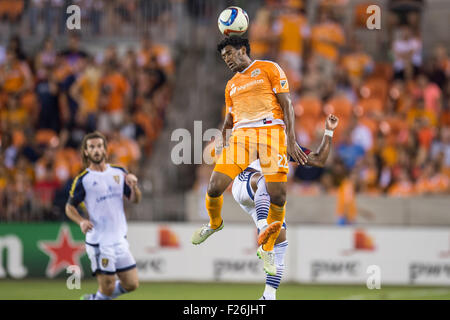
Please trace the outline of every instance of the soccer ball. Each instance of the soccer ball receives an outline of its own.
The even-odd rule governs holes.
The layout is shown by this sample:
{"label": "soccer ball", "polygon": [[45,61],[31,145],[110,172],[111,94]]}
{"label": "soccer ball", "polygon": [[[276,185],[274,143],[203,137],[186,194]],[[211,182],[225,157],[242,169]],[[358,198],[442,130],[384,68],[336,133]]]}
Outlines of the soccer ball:
{"label": "soccer ball", "polygon": [[249,21],[248,15],[241,7],[231,6],[222,11],[218,19],[218,27],[221,33],[226,36],[237,35],[241,35],[245,33],[248,27]]}

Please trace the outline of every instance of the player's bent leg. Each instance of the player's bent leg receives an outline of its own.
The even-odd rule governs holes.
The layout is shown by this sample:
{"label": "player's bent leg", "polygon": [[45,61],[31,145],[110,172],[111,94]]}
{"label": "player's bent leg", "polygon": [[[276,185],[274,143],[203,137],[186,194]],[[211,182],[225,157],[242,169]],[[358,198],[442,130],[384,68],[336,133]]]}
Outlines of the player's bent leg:
{"label": "player's bent leg", "polygon": [[287,187],[287,183],[285,182],[278,182],[270,181],[268,176],[267,178],[266,176],[267,186],[267,190],[270,196],[271,202],[271,204],[273,204],[277,206],[282,207],[285,205],[286,199]]}
{"label": "player's bent leg", "polygon": [[[279,286],[285,269],[284,260],[285,255],[288,244],[287,240],[285,238],[285,230],[283,229],[280,234],[284,233],[284,241],[278,242],[280,243],[275,244],[274,249],[274,256],[276,268],[276,274],[272,275],[266,275],[266,284],[264,292],[260,300],[276,300],[276,292]],[[283,237],[279,237],[278,240]]]}
{"label": "player's bent leg", "polygon": [[[268,180],[267,187],[268,192],[270,196],[271,202],[267,219],[267,223],[270,224],[276,221],[282,222],[284,221],[285,213],[286,186],[286,182],[280,182],[272,181]],[[275,232],[270,235],[267,241],[264,245],[264,250],[269,251],[273,250],[274,243],[278,237],[280,229],[276,232]]]}
{"label": "player's bent leg", "polygon": [[[254,202],[256,211],[257,223],[257,227],[260,231],[267,226],[267,218],[270,206],[270,197],[266,187],[266,182],[264,176],[258,173],[257,173],[252,176],[252,187],[255,187],[255,191]],[[258,180],[254,181],[255,177]]]}
{"label": "player's bent leg", "polygon": [[223,193],[229,185],[233,180],[230,176],[221,172],[213,171],[208,187],[207,193],[205,199],[205,204],[210,220],[209,224],[203,226],[195,231],[192,236],[191,241],[194,244],[199,244],[203,242],[210,236],[214,233],[220,231],[224,227],[223,221],[221,216],[221,212],[223,201]]}
{"label": "player's bent leg", "polygon": [[213,171],[209,182],[207,190],[207,194],[211,197],[220,197],[234,179],[227,174],[221,172],[215,171]]}
{"label": "player's bent leg", "polygon": [[206,207],[210,220],[209,226],[213,229],[217,229],[222,223],[221,210],[223,202],[223,193],[233,180],[229,175],[220,172],[213,171],[210,180],[207,191],[205,202]]}
{"label": "player's bent leg", "polygon": [[119,280],[116,281],[116,286],[113,295],[114,298],[122,294],[131,292],[137,290],[139,286],[139,283],[137,269],[136,267],[126,271],[116,273],[119,279]]}
{"label": "player's bent leg", "polygon": [[256,190],[254,200],[257,217],[257,226],[260,231],[258,237],[258,245],[262,245],[266,243],[273,234],[279,233],[282,226],[282,221],[273,221],[270,225],[267,223],[267,219],[270,207],[270,203],[271,199],[267,190],[265,181],[264,176],[261,175],[258,180],[256,184],[257,189]]}

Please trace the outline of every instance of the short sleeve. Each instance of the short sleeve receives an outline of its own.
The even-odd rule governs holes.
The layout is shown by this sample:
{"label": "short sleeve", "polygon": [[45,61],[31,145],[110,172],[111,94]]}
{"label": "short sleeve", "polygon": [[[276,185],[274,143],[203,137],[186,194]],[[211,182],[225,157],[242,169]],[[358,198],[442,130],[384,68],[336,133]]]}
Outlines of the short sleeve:
{"label": "short sleeve", "polygon": [[124,191],[123,189],[124,196],[125,196],[129,199],[130,199],[131,193],[131,189],[124,180]]}
{"label": "short sleeve", "polygon": [[268,62],[267,65],[266,72],[272,87],[273,92],[276,93],[288,93],[289,91],[289,86],[288,81],[286,75],[279,65],[276,63],[272,62]]}
{"label": "short sleeve", "polygon": [[74,179],[74,180],[72,184],[71,190],[70,190],[68,203],[73,206],[76,207],[82,202],[84,201],[86,193],[82,182],[82,177],[78,176]]}

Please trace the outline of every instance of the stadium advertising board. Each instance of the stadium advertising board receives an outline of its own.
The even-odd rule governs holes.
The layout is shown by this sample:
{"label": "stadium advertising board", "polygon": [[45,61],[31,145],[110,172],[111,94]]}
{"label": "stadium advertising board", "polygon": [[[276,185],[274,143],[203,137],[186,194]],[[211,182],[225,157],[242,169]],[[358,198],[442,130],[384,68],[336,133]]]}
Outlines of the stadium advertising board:
{"label": "stadium advertising board", "polygon": [[314,227],[300,227],[296,229],[297,245],[295,249],[296,267],[295,281],[304,282],[329,283],[365,283],[370,275],[369,266],[378,266],[381,273],[381,282],[385,284],[449,285],[450,285],[450,229],[372,228],[364,229],[360,228]]}
{"label": "stadium advertising board", "polygon": [[140,279],[156,281],[206,281],[257,282],[264,278],[264,273],[262,269],[260,260],[256,257],[256,232],[254,227],[229,223],[220,233],[209,238],[207,243],[196,246],[191,244],[192,229],[198,228],[198,224],[142,224],[134,223],[129,226],[128,239],[130,243],[130,248],[137,262]]}
{"label": "stadium advertising board", "polygon": [[[344,227],[298,227],[291,226],[288,230],[289,247],[286,256],[284,281],[308,283],[342,283],[365,284],[370,275],[368,271],[370,266],[379,266],[382,284],[450,285],[450,230],[442,228],[366,228]],[[262,269],[262,262],[256,257],[256,230],[249,224],[226,224],[223,230],[209,238],[207,243],[196,246],[192,245],[190,239],[193,231],[199,224],[174,223],[164,224],[134,222],[129,224],[128,238],[131,250],[136,260],[140,279],[144,281],[190,281],[261,282],[265,275]],[[0,278],[20,279],[27,277],[68,277],[67,268],[72,265],[80,265],[83,276],[90,278],[90,265],[84,247],[84,236],[77,225],[70,223],[0,224]]]}
{"label": "stadium advertising board", "polygon": [[47,223],[34,223],[30,224],[10,223],[5,224],[0,224],[0,278],[9,278],[18,279],[26,277],[46,277],[50,278],[67,276],[67,272],[66,268],[71,265],[77,265],[82,266],[81,270],[82,274],[89,273],[89,260],[85,254],[84,241],[84,236],[77,225],[73,224]]}

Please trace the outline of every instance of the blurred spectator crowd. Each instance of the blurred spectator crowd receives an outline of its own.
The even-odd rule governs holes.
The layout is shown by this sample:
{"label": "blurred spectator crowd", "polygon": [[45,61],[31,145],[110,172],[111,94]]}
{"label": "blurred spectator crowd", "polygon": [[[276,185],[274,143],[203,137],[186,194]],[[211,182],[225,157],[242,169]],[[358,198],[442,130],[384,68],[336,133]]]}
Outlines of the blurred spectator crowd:
{"label": "blurred spectator crowd", "polygon": [[[322,139],[326,116],[331,113],[339,116],[339,124],[334,134],[332,150],[324,169],[291,165],[289,181],[291,193],[302,195],[335,194],[338,198],[338,211],[357,211],[344,206],[354,206],[354,195],[359,192],[368,195],[408,196],[430,194],[448,194],[450,189],[450,58],[443,44],[433,48],[431,56],[424,61],[420,28],[420,1],[411,1],[406,8],[392,6],[389,17],[389,61],[376,61],[364,48],[363,36],[358,39],[356,30],[366,30],[367,4],[357,5],[353,8],[353,22],[350,27],[344,21],[347,1],[319,0],[314,22],[307,19],[307,1],[296,0],[268,1],[257,11],[248,31],[251,48],[251,59],[266,59],[276,61],[287,74],[296,117],[295,123],[297,139],[300,145],[313,149],[319,145]],[[199,168],[197,187],[202,188],[209,178],[209,169]]]}
{"label": "blurred spectator crowd", "polygon": [[249,31],[253,59],[271,59],[278,62],[286,72],[289,80],[295,110],[297,139],[301,145],[308,147],[318,146],[322,138],[326,114],[333,113],[341,119],[333,139],[333,149],[325,168],[292,167],[291,174],[292,189],[302,194],[337,193],[351,180],[354,191],[370,194],[384,194],[395,196],[448,193],[450,189],[450,59],[444,45],[437,45],[428,59],[424,60],[420,30],[420,13],[414,5],[408,12],[393,6],[390,15],[390,61],[384,62],[376,61],[364,48],[364,39],[358,38],[352,30],[365,28],[367,4],[354,7],[354,22],[349,31],[340,18],[345,6],[345,1],[320,1],[315,21],[308,21],[305,10],[305,1],[289,0],[285,1],[267,1],[267,5],[259,9]]}
{"label": "blurred spectator crowd", "polygon": [[[357,192],[372,195],[407,196],[427,194],[448,194],[450,181],[450,58],[447,52],[448,42],[429,49],[431,53],[424,59],[421,34],[421,0],[387,1],[391,5],[387,21],[388,33],[388,61],[370,54],[362,31],[366,30],[367,4],[358,4],[353,9],[352,25],[346,24],[347,0],[316,0],[313,15],[307,12],[312,0],[266,0],[252,17],[248,34],[251,44],[251,59],[272,59],[280,64],[288,76],[296,117],[297,140],[303,146],[313,148],[318,146],[322,138],[326,115],[333,112],[341,120],[333,138],[333,148],[325,168],[314,168],[291,165],[289,181],[291,192],[305,195],[336,194],[345,208]],[[97,129],[107,135],[111,163],[121,164],[139,175],[143,159],[151,156],[153,144],[164,125],[166,108],[173,95],[174,60],[170,47],[154,41],[151,36],[141,33],[142,39],[138,47],[130,47],[124,51],[112,45],[94,53],[88,52],[81,43],[80,33],[66,36],[67,44],[60,51],[55,43],[58,36],[66,34],[64,8],[72,2],[82,7],[82,24],[87,26],[89,35],[112,35],[124,33],[129,25],[158,21],[168,37],[175,32],[177,5],[186,5],[189,15],[201,23],[205,17],[216,19],[210,0],[94,0],[0,0],[0,25],[5,22],[21,35],[45,34],[46,38],[36,53],[31,54],[24,50],[23,37],[13,36],[0,45],[0,220],[24,220],[61,219],[72,179],[82,168],[78,147],[84,134]],[[199,166],[197,185],[202,185],[209,180],[210,167]],[[137,28],[129,28],[128,34],[136,32]],[[351,211],[356,209],[342,208],[337,211]]]}
{"label": "blurred spectator crowd", "polygon": [[118,48],[112,45],[91,55],[82,48],[79,34],[73,33],[67,37],[68,42],[64,50],[56,50],[53,38],[47,38],[36,55],[28,55],[24,52],[21,37],[13,36],[4,47],[5,54],[0,60],[0,220],[58,220],[63,218],[64,208],[72,180],[82,169],[79,147],[84,134],[97,130],[105,134],[108,140],[109,162],[123,166],[137,175],[141,172],[143,160],[151,156],[153,144],[164,125],[165,112],[172,95],[171,82],[174,71],[171,54],[168,47],[152,42],[151,37],[144,37],[137,48],[130,48],[120,55]]}
{"label": "blurred spectator crowd", "polygon": [[[76,5],[80,8],[82,32],[91,35],[99,35],[106,36],[111,35],[132,34],[144,28],[137,29],[132,27],[159,22],[166,22],[164,27],[169,29],[171,24],[169,15],[171,7],[187,0],[72,0],[0,0],[0,22],[7,22],[16,32],[18,28],[24,33],[33,35],[43,33],[49,35],[63,35],[66,31],[66,19],[74,12],[66,13],[66,7]],[[203,0],[193,0],[194,4]]]}

